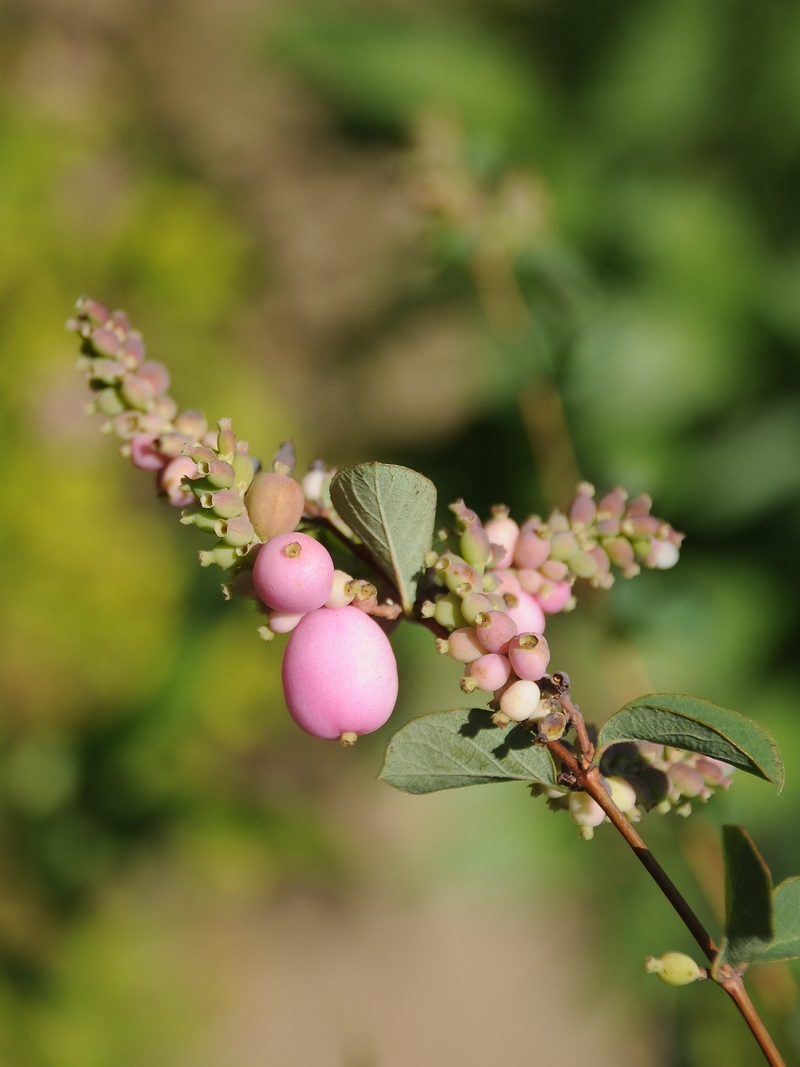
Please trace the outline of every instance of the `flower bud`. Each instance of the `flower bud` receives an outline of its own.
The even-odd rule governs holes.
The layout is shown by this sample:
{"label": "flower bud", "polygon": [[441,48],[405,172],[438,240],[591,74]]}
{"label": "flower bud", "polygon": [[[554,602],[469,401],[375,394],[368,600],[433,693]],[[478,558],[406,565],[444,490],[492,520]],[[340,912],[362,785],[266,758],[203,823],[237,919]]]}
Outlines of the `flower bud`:
{"label": "flower bud", "polygon": [[324,485],[329,476],[323,461],[319,460],[315,460],[302,480],[302,489],[306,499],[318,505],[322,504]]}
{"label": "flower bud", "polygon": [[257,461],[249,455],[237,452],[232,462],[235,476],[234,486],[240,494],[244,495],[251,484],[257,470]]}
{"label": "flower bud", "polygon": [[644,561],[647,568],[664,569],[669,569],[677,563],[679,558],[679,549],[675,544],[668,540],[653,539],[651,543],[651,548]]}
{"label": "flower bud", "polygon": [[522,590],[532,595],[538,592],[546,579],[539,570],[522,569],[517,572],[518,583]]}
{"label": "flower bud", "polygon": [[100,382],[109,386],[116,385],[121,381],[124,375],[125,371],[124,365],[119,361],[108,359],[95,359],[90,361],[88,370],[89,372],[89,378],[91,382]]}
{"label": "flower bud", "polygon": [[155,400],[150,413],[159,418],[165,426],[170,425],[177,412],[177,403],[169,396],[162,396]]}
{"label": "flower bud", "polygon": [[462,556],[469,565],[482,572],[491,557],[491,546],[489,537],[484,529],[477,523],[465,528],[460,538],[460,548]]}
{"label": "flower bud", "polygon": [[287,633],[293,630],[304,616],[304,613],[297,614],[287,613],[274,610],[269,613],[268,628],[274,633]]}
{"label": "flower bud", "polygon": [[447,641],[447,647],[445,651],[457,662],[467,664],[485,655],[486,650],[479,640],[474,627],[462,627],[453,631]]}
{"label": "flower bud", "polygon": [[478,617],[483,613],[487,613],[493,610],[493,606],[492,602],[487,595],[476,592],[472,592],[467,594],[463,599],[461,605],[461,609],[463,616],[467,623],[474,625]]}
{"label": "flower bud", "polygon": [[570,532],[569,518],[558,509],[554,509],[548,518],[547,525],[553,535]]}
{"label": "flower bud", "polygon": [[449,505],[449,509],[454,513],[459,527],[463,530],[473,526],[481,526],[477,513],[466,507],[463,498]]}
{"label": "flower bud", "polygon": [[273,458],[272,468],[273,472],[283,475],[289,476],[292,474],[296,464],[296,458],[294,446],[292,438],[283,441],[278,451]]}
{"label": "flower bud", "polygon": [[509,517],[508,509],[503,506],[492,507],[492,518],[486,523],[484,528],[491,544],[501,546],[504,553],[495,560],[493,569],[504,570],[511,566],[519,533],[519,527],[515,521]]}
{"label": "flower bud", "polygon": [[92,331],[90,335],[90,340],[93,348],[102,356],[115,357],[121,354],[122,350],[122,343],[114,331],[105,327],[101,327]]}
{"label": "flower bud", "polygon": [[466,596],[470,591],[479,591],[482,587],[482,580],[475,570],[461,558],[450,552],[441,555],[435,566],[436,570],[441,576],[450,590],[462,596]]}
{"label": "flower bud", "polygon": [[235,480],[235,470],[231,464],[215,458],[212,462],[199,461],[197,465],[200,475],[207,479],[211,486],[218,488],[229,489],[233,487]]}
{"label": "flower bud", "polygon": [[561,612],[568,604],[572,593],[570,584],[565,581],[545,584],[537,595],[536,599],[542,610],[547,614],[555,614]]}
{"label": "flower bud", "polygon": [[705,970],[700,968],[695,961],[686,955],[675,952],[666,952],[659,958],[647,957],[644,962],[645,972],[654,973],[665,983],[674,986],[684,986],[707,976]]}
{"label": "flower bud", "polygon": [[186,507],[194,501],[194,494],[182,487],[183,480],[187,478],[195,478],[198,474],[197,466],[188,456],[179,456],[169,462],[162,470],[159,477],[159,486],[167,496],[172,506]]}
{"label": "flower bud", "polygon": [[174,423],[176,431],[184,435],[192,441],[199,441],[207,430],[207,421],[201,412],[193,410],[188,410],[178,415]]}
{"label": "flower bud", "polygon": [[605,817],[604,811],[588,793],[582,792],[570,792],[568,800],[569,812],[572,819],[581,829],[581,836],[588,841],[593,837],[593,830],[602,823]]}
{"label": "flower bud", "polygon": [[542,634],[545,628],[545,616],[538,601],[528,593],[520,590],[517,600],[517,605],[508,607],[508,613],[515,623],[519,633],[531,633]]}
{"label": "flower bud", "polygon": [[188,509],[183,511],[180,520],[181,524],[186,525],[194,525],[199,530],[203,532],[213,533],[218,537],[222,537],[222,532],[223,520],[208,512],[204,511],[193,511]]}
{"label": "flower bud", "polygon": [[496,654],[487,654],[467,664],[465,672],[465,678],[474,682],[475,686],[485,692],[493,692],[503,687],[510,677],[510,665],[506,657]]}
{"label": "flower bud", "polygon": [[625,511],[625,507],[628,497],[627,492],[620,487],[616,488],[602,497],[597,506],[597,520],[602,521],[608,519],[621,519]]}
{"label": "flower bud", "polygon": [[246,513],[223,520],[219,520],[217,524],[217,531],[219,535],[228,544],[238,547],[250,544],[255,536],[255,531]]}
{"label": "flower bud", "polygon": [[138,434],[130,440],[130,454],[133,465],[142,470],[160,470],[167,462],[166,458],[154,445],[157,439],[156,434]]}
{"label": "flower bud", "polygon": [[594,487],[588,483],[582,483],[578,488],[578,492],[569,510],[569,521],[574,530],[583,530],[591,526],[595,521],[597,510],[594,500]]}
{"label": "flower bud", "polygon": [[250,518],[259,537],[266,542],[276,535],[293,532],[302,518],[305,502],[302,488],[298,482],[289,476],[270,472],[261,472],[255,475],[245,498]]}
{"label": "flower bud", "polygon": [[98,302],[93,300],[88,296],[82,295],[76,303],[76,309],[80,316],[86,319],[94,326],[104,326],[110,321],[111,315],[107,308]]}
{"label": "flower bud", "polygon": [[550,582],[564,581],[569,573],[569,568],[566,562],[549,559],[544,563],[540,569],[543,578]]}
{"label": "flower bud", "polygon": [[145,361],[137,370],[137,378],[148,383],[152,398],[160,398],[170,387],[170,375],[165,366],[158,361]]}
{"label": "flower bud", "polygon": [[541,696],[539,688],[534,681],[526,680],[519,680],[514,682],[503,691],[499,701],[501,712],[511,720],[517,722],[522,722],[532,718],[543,716],[545,712],[540,709]]}
{"label": "flower bud", "polygon": [[239,494],[233,489],[223,489],[212,492],[203,492],[200,497],[201,507],[208,509],[212,509],[220,518],[229,519],[242,514],[245,510],[244,502]]}
{"label": "flower bud", "polygon": [[718,786],[727,790],[731,783],[734,768],[727,764],[715,759],[701,756],[696,761],[696,769],[702,776],[707,786]]}
{"label": "flower bud", "polygon": [[649,515],[653,502],[651,497],[647,494],[641,494],[629,504],[625,512],[625,518],[630,519],[641,518]]}
{"label": "flower bud", "polygon": [[528,530],[521,533],[517,540],[514,552],[514,563],[517,568],[529,570],[536,570],[550,557],[551,547],[550,541],[539,537],[532,531]]}
{"label": "flower bud", "polygon": [[118,391],[114,388],[109,387],[101,390],[95,395],[94,402],[96,412],[110,418],[117,416],[125,411],[125,407],[120,399]]}
{"label": "flower bud", "polygon": [[618,776],[613,776],[605,779],[605,783],[610,790],[611,798],[618,808],[625,814],[633,812],[636,807],[637,802],[637,798],[635,790],[627,780]]}
{"label": "flower bud", "polygon": [[121,396],[129,406],[139,411],[146,412],[151,408],[154,398],[152,387],[148,381],[136,375],[128,374],[123,380],[120,390]]}
{"label": "flower bud", "polygon": [[507,652],[510,642],[517,634],[517,625],[508,614],[502,611],[493,610],[488,612],[483,612],[476,618],[477,635],[480,642],[488,652],[503,654]]}
{"label": "flower bud", "polygon": [[514,673],[521,679],[533,681],[538,681],[545,675],[550,659],[550,652],[547,640],[542,634],[528,632],[519,635],[511,640],[509,644],[508,655]]}
{"label": "flower bud", "polygon": [[593,578],[598,573],[598,565],[592,553],[588,551],[580,551],[570,558],[569,565],[570,569],[578,578],[587,579]]}
{"label": "flower bud", "polygon": [[355,595],[356,589],[353,583],[352,576],[341,570],[335,569],[333,573],[333,581],[331,593],[323,606],[332,609],[344,607],[351,603]]}
{"label": "flower bud", "polygon": [[218,431],[216,449],[220,457],[231,462],[236,453],[237,438],[231,427],[231,418],[224,418],[217,421]]}
{"label": "flower bud", "polygon": [[456,629],[465,625],[465,621],[461,608],[461,598],[456,594],[450,593],[437,598],[434,610],[434,617],[439,624],[448,629]]}
{"label": "flower bud", "polygon": [[678,761],[670,766],[667,773],[677,791],[684,797],[696,797],[702,795],[707,789],[702,773],[685,761]]}
{"label": "flower bud", "polygon": [[574,534],[570,531],[565,531],[554,534],[550,543],[550,555],[552,559],[567,562],[578,552],[579,548],[577,540]]}
{"label": "flower bud", "polygon": [[220,540],[210,551],[201,551],[198,553],[200,561],[201,567],[207,567],[215,565],[225,570],[229,569],[235,564],[239,562],[241,558],[234,547],[226,544]]}

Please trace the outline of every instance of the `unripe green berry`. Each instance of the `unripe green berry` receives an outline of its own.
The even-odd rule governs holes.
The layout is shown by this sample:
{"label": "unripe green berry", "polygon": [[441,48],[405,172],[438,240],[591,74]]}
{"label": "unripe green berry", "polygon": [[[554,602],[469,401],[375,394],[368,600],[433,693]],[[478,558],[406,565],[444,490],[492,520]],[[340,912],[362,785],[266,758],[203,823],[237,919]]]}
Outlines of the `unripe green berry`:
{"label": "unripe green berry", "polygon": [[484,528],[477,523],[466,527],[461,536],[460,543],[461,554],[467,563],[479,571],[483,571],[491,555],[491,546],[489,538]]}
{"label": "unripe green berry", "polygon": [[570,531],[565,531],[554,534],[550,544],[550,555],[552,559],[567,562],[579,551],[578,543],[574,534]]}
{"label": "unripe green berry", "polygon": [[465,621],[461,608],[461,599],[456,593],[450,593],[437,598],[433,616],[439,624],[447,629],[456,629],[465,625]]}
{"label": "unripe green berry", "polygon": [[475,592],[473,592],[464,597],[461,603],[461,610],[467,623],[474,625],[479,615],[490,612],[493,608],[492,602],[487,595]]}
{"label": "unripe green berry", "polygon": [[610,790],[612,800],[621,811],[626,814],[633,812],[636,808],[637,799],[635,791],[631,785],[626,779],[616,776],[606,777],[605,781]]}
{"label": "unripe green berry", "polygon": [[691,958],[684,954],[676,952],[666,952],[659,958],[647,957],[644,962],[644,966],[647,973],[655,973],[661,981],[672,986],[684,986],[706,977],[706,972]]}

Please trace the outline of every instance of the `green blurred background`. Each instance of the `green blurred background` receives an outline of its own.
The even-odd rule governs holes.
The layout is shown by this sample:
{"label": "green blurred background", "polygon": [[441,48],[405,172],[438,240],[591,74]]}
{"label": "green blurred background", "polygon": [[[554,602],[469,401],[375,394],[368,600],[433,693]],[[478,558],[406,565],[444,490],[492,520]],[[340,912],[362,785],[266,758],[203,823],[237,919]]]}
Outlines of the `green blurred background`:
{"label": "green blurred background", "polygon": [[[577,612],[550,624],[555,665],[570,672],[582,708],[596,721],[649,688],[692,691],[760,719],[776,734],[790,768],[783,796],[746,777],[687,821],[649,816],[643,833],[715,931],[722,885],[717,828],[724,820],[745,822],[779,878],[800,872],[797,593],[800,586],[800,8],[786,0],[450,0],[315,4],[286,0],[6,0],[0,11],[0,360],[4,464],[0,618],[0,1066],[5,1067],[477,1067],[495,1059],[512,1067],[576,1062],[582,1045],[597,1064],[745,1067],[759,1057],[732,1006],[709,984],[672,991],[641,974],[643,956],[693,946],[625,849],[603,829],[590,845],[517,785],[409,799],[374,781],[387,735],[403,719],[457,702],[455,666],[434,657],[427,632],[401,628],[396,638],[404,695],[391,725],[350,752],[305,737],[289,722],[279,689],[279,648],[258,642],[250,605],[223,603],[217,577],[195,566],[196,540],[81,412],[85,392],[63,324],[80,292],[129,310],[155,357],[169,363],[177,402],[233,421],[261,456],[293,434],[303,465],[320,454],[335,465],[371,458],[410,464],[436,480],[443,504],[463,494],[474,508],[505,500],[519,516],[566,500],[578,472],[604,489],[617,482],[655,496],[655,511],[689,534],[679,567],[581,598]],[[800,1064],[797,972],[783,965],[751,972],[753,993],[791,1065]]]}

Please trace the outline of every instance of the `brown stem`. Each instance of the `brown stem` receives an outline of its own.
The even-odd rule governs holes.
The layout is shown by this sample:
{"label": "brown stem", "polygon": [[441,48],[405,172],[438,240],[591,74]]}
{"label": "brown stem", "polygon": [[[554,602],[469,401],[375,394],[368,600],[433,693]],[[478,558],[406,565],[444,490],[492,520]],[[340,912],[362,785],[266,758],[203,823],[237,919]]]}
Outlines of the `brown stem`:
{"label": "brown stem", "polygon": [[582,715],[578,707],[573,704],[568,692],[560,695],[559,702],[568,716],[570,725],[575,730],[582,769],[588,768],[594,758],[595,748],[591,741]]}
{"label": "brown stem", "polygon": [[[712,965],[718,953],[717,946],[688,903],[650,851],[643,840],[626,817],[616,805],[604,787],[598,766],[583,768],[568,747],[557,741],[550,741],[547,746],[558,758],[570,777],[574,778],[577,787],[587,792],[603,810],[613,825],[620,833],[671,904]],[[741,975],[723,965],[717,981],[734,1002],[759,1045],[770,1067],[786,1067],[785,1063],[747,993]],[[569,702],[572,711],[567,711],[572,721],[574,712],[576,716],[574,724],[581,718],[579,711]],[[563,695],[559,701],[564,704]]]}

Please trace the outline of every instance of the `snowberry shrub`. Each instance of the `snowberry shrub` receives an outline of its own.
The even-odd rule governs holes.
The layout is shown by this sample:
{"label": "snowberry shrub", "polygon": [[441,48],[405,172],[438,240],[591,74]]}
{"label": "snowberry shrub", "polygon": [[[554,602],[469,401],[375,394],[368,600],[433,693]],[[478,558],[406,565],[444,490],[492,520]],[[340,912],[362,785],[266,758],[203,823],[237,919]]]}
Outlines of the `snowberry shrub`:
{"label": "snowberry shrub", "polygon": [[[643,494],[633,500],[618,486],[596,501],[594,486],[581,482],[567,510],[529,516],[520,524],[499,504],[485,523],[461,499],[450,505],[452,524],[435,531],[436,491],[430,480],[406,468],[372,462],[336,471],[315,459],[301,482],[294,478],[294,446],[285,441],[265,470],[224,418],[213,429],[197,410],[180,411],[170,395],[167,368],[145,358],[144,342],[125,316],[83,297],[67,326],[81,337],[81,360],[94,398],[87,406],[136,467],[152,473],[159,496],[182,511],[180,522],[215,540],[199,552],[200,563],[224,571],[223,595],[249,598],[268,619],[257,631],[267,641],[288,633],[282,670],[286,703],[296,724],[315,737],[350,743],[388,721],[398,694],[397,666],[384,626],[402,619],[433,631],[437,650],[464,665],[461,687],[473,706],[426,714],[403,725],[389,742],[381,779],[411,794],[500,781],[523,781],[555,811],[567,811],[585,840],[607,821],[624,837],[708,959],[708,969],[676,951],[647,958],[646,969],[674,986],[710,977],[733,999],[770,1065],[782,1067],[784,1061],[744,990],[743,975],[749,964],[800,958],[800,878],[789,879],[773,890],[770,873],[742,827],[723,826],[727,916],[718,946],[634,829],[648,811],[684,816],[730,786],[735,768],[782,786],[783,766],[775,742],[764,728],[738,714],[687,694],[649,694],[629,703],[597,730],[585,723],[564,671],[548,671],[550,652],[545,636],[546,616],[575,609],[582,583],[608,590],[619,574],[631,580],[643,567],[666,570],[678,563],[683,535],[651,514],[652,500]],[[328,546],[348,556],[348,571],[335,570]]]}

